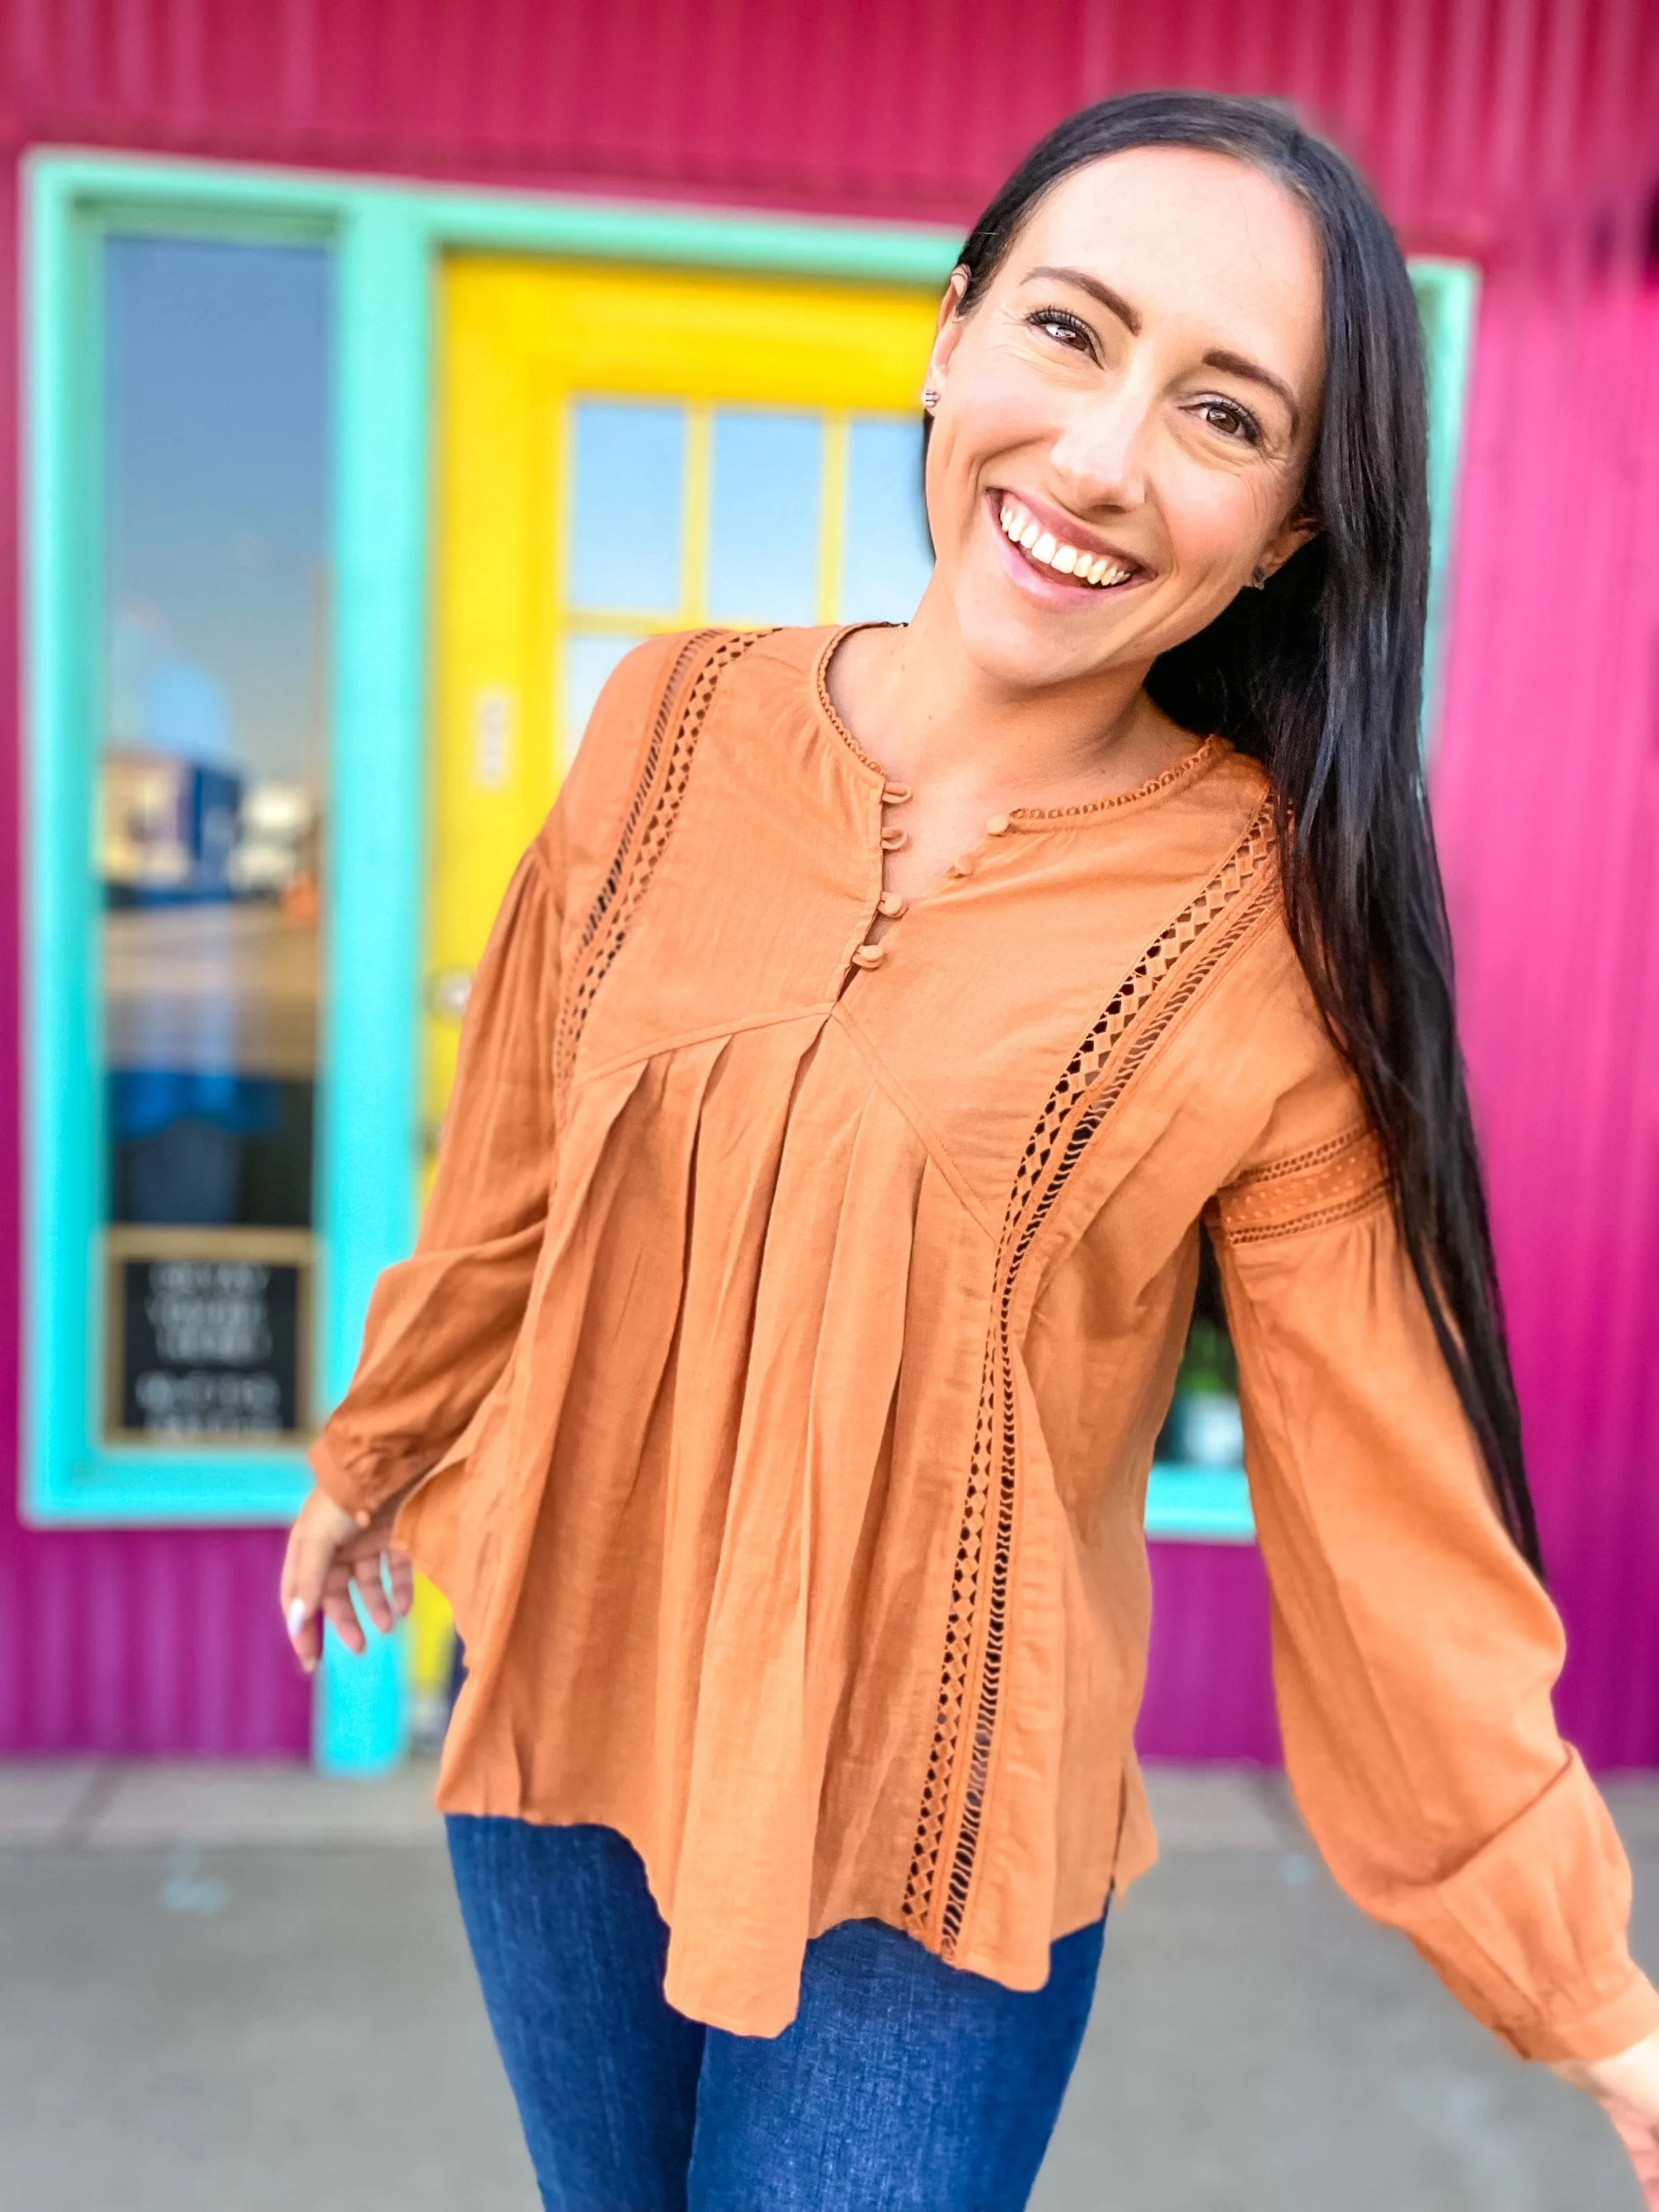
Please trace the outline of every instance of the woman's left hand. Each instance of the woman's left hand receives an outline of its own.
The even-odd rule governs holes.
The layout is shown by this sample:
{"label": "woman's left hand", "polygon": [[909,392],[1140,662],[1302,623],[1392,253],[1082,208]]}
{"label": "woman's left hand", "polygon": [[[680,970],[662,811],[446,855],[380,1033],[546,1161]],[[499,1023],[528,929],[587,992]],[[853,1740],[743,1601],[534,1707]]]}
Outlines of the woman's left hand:
{"label": "woman's left hand", "polygon": [[1659,2212],[1659,2033],[1657,2029],[1638,2044],[1615,2057],[1599,2062],[1565,2061],[1553,2064],[1552,2071],[1595,2100],[1604,2109],[1628,2152],[1643,2191],[1647,2212]]}

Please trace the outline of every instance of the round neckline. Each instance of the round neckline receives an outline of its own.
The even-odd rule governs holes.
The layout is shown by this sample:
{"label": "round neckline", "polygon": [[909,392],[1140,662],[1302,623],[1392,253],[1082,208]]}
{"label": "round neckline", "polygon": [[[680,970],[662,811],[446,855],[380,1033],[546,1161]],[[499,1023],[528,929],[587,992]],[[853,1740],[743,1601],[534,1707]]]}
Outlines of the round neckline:
{"label": "round neckline", "polygon": [[[1164,796],[1210,767],[1226,748],[1225,741],[1213,733],[1196,741],[1192,750],[1164,770],[1123,792],[1058,807],[1015,807],[1006,811],[1010,828],[1034,830],[1083,823]],[[830,662],[845,638],[860,629],[906,626],[878,620],[843,624],[832,630],[815,657],[812,686],[819,714],[848,755],[885,789],[893,780],[886,770],[864,750],[836,711],[827,688]]]}

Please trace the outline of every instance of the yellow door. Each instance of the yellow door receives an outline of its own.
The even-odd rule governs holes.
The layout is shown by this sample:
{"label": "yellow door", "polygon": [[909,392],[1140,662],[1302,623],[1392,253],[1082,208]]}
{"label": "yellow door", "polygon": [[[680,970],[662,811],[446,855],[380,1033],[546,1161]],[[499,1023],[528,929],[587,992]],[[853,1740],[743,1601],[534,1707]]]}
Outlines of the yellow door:
{"label": "yellow door", "polygon": [[[426,1110],[434,1136],[448,1093],[466,984],[514,866],[550,806],[605,675],[638,638],[712,622],[733,626],[908,617],[930,565],[920,498],[920,391],[934,325],[937,295],[913,290],[494,257],[454,256],[441,271],[433,782],[430,811]],[[417,1613],[414,1665],[431,1694],[443,1654],[442,1623],[428,1598]]]}

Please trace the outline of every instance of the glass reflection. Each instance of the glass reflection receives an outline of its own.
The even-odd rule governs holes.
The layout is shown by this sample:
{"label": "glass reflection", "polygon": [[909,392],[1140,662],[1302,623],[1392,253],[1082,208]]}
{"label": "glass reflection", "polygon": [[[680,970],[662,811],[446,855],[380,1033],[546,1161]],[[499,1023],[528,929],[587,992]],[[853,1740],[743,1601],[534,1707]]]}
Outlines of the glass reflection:
{"label": "glass reflection", "polygon": [[103,264],[106,720],[94,857],[103,905],[103,1040],[106,1071],[109,1425],[117,1433],[204,1437],[281,1434],[304,1426],[304,1316],[311,1265],[327,700],[330,265],[324,248],[118,234],[105,240]]}

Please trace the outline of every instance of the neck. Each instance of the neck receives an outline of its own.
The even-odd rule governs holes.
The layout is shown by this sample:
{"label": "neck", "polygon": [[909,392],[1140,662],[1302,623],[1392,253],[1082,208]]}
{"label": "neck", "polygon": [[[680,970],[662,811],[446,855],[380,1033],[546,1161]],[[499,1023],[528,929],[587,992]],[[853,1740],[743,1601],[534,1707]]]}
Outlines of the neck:
{"label": "neck", "polygon": [[930,588],[907,629],[861,630],[846,639],[831,660],[829,682],[837,711],[859,742],[890,774],[912,784],[971,797],[989,810],[1073,804],[1130,789],[1164,770],[1194,742],[1155,708],[1144,690],[1146,666],[1112,669],[1039,689],[1012,684],[988,671],[967,651],[945,596]]}

